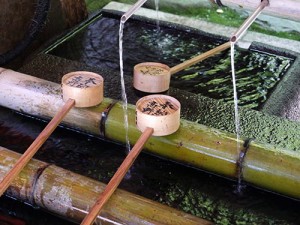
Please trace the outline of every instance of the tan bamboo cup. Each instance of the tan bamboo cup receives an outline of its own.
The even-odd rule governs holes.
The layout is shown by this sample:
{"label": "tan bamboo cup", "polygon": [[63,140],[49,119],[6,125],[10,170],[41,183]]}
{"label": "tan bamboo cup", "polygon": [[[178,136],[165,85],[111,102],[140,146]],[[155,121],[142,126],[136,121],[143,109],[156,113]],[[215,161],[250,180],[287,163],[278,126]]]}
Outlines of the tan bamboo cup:
{"label": "tan bamboo cup", "polygon": [[171,134],[177,131],[180,125],[180,110],[181,106],[179,101],[171,96],[163,95],[149,95],[140,99],[136,104],[136,124],[139,130],[144,131],[148,126],[154,129],[153,136],[163,136]]}
{"label": "tan bamboo cup", "polygon": [[167,91],[169,89],[171,76],[172,75],[197,63],[201,62],[201,61],[214,55],[229,48],[230,46],[230,41],[229,41],[210,50],[194,57],[175,66],[171,68],[165,64],[153,62],[145,62],[138,64],[134,67],[133,76],[133,87],[138,90],[142,92],[151,93],[159,93]]}
{"label": "tan bamboo cup", "polygon": [[135,65],[134,69],[133,80],[133,84],[134,88],[140,91],[148,93],[158,93],[166,91],[169,89],[171,73],[170,74],[170,69],[167,65],[159,63],[151,62],[144,62],[146,63],[142,63]]}
{"label": "tan bamboo cup", "polygon": [[77,71],[75,72],[71,72],[63,76],[62,81],[63,100],[66,101],[69,99],[75,99],[75,107],[89,107],[97,105],[101,103],[103,99],[103,79],[101,75],[95,73],[84,71]]}

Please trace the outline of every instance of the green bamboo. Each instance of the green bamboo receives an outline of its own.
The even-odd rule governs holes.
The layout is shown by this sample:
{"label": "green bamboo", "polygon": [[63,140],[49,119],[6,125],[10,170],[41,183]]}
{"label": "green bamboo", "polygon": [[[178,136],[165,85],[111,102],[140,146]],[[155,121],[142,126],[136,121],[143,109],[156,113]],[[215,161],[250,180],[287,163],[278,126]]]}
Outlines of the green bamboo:
{"label": "green bamboo", "polygon": [[[91,207],[98,196],[105,189],[105,184],[52,165],[36,160],[32,159],[7,190],[7,194],[22,201],[33,203],[49,211],[69,219],[75,222],[81,222],[88,212],[89,207]],[[103,209],[102,213],[97,217],[96,224],[111,224],[111,221],[118,222],[121,224],[156,224],[177,225],[184,224],[188,225],[192,224],[207,225],[212,223],[202,219],[150,200],[118,189]],[[3,178],[21,155],[0,146],[0,178]]]}
{"label": "green bamboo", "polygon": [[[179,130],[175,133],[171,135],[162,137],[151,137],[145,146],[145,150],[151,153],[198,168],[235,179],[239,177],[237,164],[241,151],[243,151],[243,141],[239,141],[239,146],[234,135],[185,120],[181,120],[181,125]],[[242,177],[245,181],[262,188],[295,198],[300,198],[300,169],[299,164],[300,158],[299,153],[286,150],[281,150],[267,144],[259,143],[252,141],[245,157],[242,169],[243,173]],[[0,105],[43,118],[53,117],[54,112],[58,110],[62,105],[60,85],[23,74],[8,70],[6,70],[0,74]],[[102,112],[114,101],[107,98],[99,106],[86,109],[72,109],[64,121],[66,125],[76,128],[95,135],[100,135],[100,125]],[[123,111],[121,103],[115,103],[109,112],[105,124],[105,138],[120,142],[125,142],[125,131],[123,117]],[[128,109],[129,128],[128,132],[131,145],[136,142],[141,133],[135,126],[135,107],[129,104]]]}

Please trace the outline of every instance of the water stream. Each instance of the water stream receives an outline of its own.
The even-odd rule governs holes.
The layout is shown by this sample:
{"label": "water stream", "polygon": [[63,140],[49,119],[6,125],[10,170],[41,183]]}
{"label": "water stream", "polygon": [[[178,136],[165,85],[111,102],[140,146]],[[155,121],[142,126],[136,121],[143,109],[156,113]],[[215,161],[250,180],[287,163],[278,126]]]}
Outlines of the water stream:
{"label": "water stream", "polygon": [[[125,23],[135,11],[139,9],[146,1],[147,0],[140,0],[130,9],[121,17],[119,29],[119,49],[120,77],[121,81],[122,97],[122,103],[124,118],[125,137],[126,139],[126,146],[128,153],[130,150],[130,141],[128,135],[128,104],[126,90],[124,78],[123,54],[123,39],[124,27]],[[155,0],[155,6],[157,15],[156,26],[157,24],[157,29],[159,32],[159,20],[158,16],[159,4],[159,0]]]}
{"label": "water stream", "polygon": [[[241,150],[240,149],[240,140],[241,130],[239,114],[238,105],[238,100],[237,89],[235,71],[235,64],[234,60],[235,42],[231,42],[231,48],[230,53],[232,77],[233,90],[234,106],[234,117],[235,123],[236,139],[237,147],[236,145],[237,151],[237,155],[239,155]],[[236,190],[237,194],[241,194],[242,188],[242,172],[243,171],[239,170],[237,176],[237,185]]]}
{"label": "water stream", "polygon": [[233,88],[234,106],[234,116],[236,133],[237,143],[237,152],[239,152],[240,146],[239,142],[240,138],[240,122],[238,108],[238,100],[237,89],[235,71],[234,56],[234,52],[235,48],[234,47],[235,43],[233,42],[231,42],[231,53],[230,51],[231,58],[231,62],[232,80]]}
{"label": "water stream", "polygon": [[160,26],[159,13],[159,0],[155,0],[155,7],[157,20],[156,18],[156,26],[158,32],[160,30]]}
{"label": "water stream", "polygon": [[120,77],[121,81],[122,97],[122,103],[124,118],[124,123],[126,142],[126,148],[129,153],[130,150],[130,143],[128,135],[128,114],[127,110],[128,104],[126,92],[126,89],[124,79],[123,60],[123,40],[124,24],[126,23],[121,20],[120,22],[119,35],[119,49],[120,67]]}

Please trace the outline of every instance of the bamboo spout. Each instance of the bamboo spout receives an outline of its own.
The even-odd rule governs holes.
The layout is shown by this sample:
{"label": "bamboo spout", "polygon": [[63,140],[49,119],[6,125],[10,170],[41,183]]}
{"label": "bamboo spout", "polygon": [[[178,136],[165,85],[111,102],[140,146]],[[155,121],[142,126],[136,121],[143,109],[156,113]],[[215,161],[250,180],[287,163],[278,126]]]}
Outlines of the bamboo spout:
{"label": "bamboo spout", "polygon": [[123,15],[121,18],[121,22],[124,23],[132,16],[132,14],[136,12],[147,0],[140,0],[138,1],[124,14]]}
{"label": "bamboo spout", "polygon": [[265,6],[269,5],[269,0],[263,0],[259,5],[255,11],[249,16],[235,33],[234,33],[230,39],[231,42],[237,42],[246,31],[259,15],[261,12],[265,7]]}
{"label": "bamboo spout", "polygon": [[[300,2],[297,0],[270,0],[269,5],[264,11],[265,14],[272,15],[272,16],[284,18],[296,21],[300,21]],[[261,0],[253,0],[249,1],[241,0],[221,0],[222,4],[228,7],[239,9],[242,8],[247,10],[251,10],[255,9],[257,5],[261,3]],[[210,2],[212,2],[218,3],[217,2],[216,0],[215,0]]]}

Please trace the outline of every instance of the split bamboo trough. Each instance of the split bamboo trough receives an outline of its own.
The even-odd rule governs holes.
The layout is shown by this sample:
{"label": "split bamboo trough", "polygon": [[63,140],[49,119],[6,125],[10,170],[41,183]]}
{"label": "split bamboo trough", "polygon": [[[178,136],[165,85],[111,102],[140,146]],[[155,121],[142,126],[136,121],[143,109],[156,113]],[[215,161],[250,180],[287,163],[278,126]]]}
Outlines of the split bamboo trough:
{"label": "split bamboo trough", "polygon": [[[241,177],[246,182],[258,187],[285,195],[293,198],[300,199],[300,156],[298,152],[281,149],[269,145],[252,141],[245,150],[242,140],[237,150],[237,141],[234,135],[185,120],[181,120],[179,130],[173,134],[163,137],[151,137],[145,146],[145,151],[174,161],[217,174],[236,180],[239,176],[239,171],[242,171]],[[52,118],[55,113],[63,104],[61,96],[61,86],[58,84],[13,71],[0,68],[0,85],[1,89],[0,96],[0,105],[9,108],[41,118]],[[125,143],[125,133],[122,104],[111,99],[104,98],[103,102],[98,106],[85,109],[72,109],[63,121],[65,125],[94,135],[103,136],[103,138]],[[131,144],[134,145],[141,133],[136,127],[135,122],[135,106],[129,105],[128,110],[129,127],[128,133]]]}

